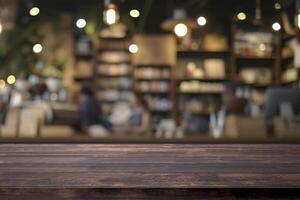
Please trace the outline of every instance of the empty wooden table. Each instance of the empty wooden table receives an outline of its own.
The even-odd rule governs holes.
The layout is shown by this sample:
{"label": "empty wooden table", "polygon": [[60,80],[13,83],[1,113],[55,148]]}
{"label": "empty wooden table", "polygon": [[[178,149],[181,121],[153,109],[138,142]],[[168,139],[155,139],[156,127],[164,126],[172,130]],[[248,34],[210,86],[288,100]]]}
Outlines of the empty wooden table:
{"label": "empty wooden table", "polygon": [[259,197],[270,198],[274,196],[284,198],[299,198],[300,178],[300,145],[294,144],[253,144],[249,145],[243,144],[211,144],[207,145],[203,144],[141,144],[137,145],[133,144],[127,145],[99,144],[0,144],[0,193],[1,199],[54,199],[97,199],[101,197],[105,199],[128,199],[143,198],[167,199],[171,198],[178,199],[198,199],[201,195],[205,195],[205,199],[241,197]]}

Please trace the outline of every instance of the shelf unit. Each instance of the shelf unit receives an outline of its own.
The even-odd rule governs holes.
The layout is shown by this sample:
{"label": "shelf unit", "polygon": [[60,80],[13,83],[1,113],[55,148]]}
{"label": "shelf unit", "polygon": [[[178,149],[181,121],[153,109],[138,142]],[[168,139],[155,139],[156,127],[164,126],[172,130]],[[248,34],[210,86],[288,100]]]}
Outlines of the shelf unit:
{"label": "shelf unit", "polygon": [[[173,70],[172,66],[162,66],[158,67],[153,65],[143,66],[136,65],[134,72],[134,87],[136,94],[140,94],[144,97],[147,102],[149,109],[153,116],[153,118],[156,118],[156,115],[163,115],[163,117],[172,118],[172,106],[173,102],[172,97],[172,70]],[[160,119],[154,119],[157,123]]]}
{"label": "shelf unit", "polygon": [[75,61],[73,77],[73,81],[78,85],[79,84],[80,86],[84,84],[92,84],[94,80],[95,68],[94,70],[95,61],[94,57],[95,58],[93,46],[91,41],[88,35],[87,35],[81,30],[77,30],[74,34],[75,44],[74,55]]}
{"label": "shelf unit", "polygon": [[74,77],[74,81],[77,82],[88,81],[92,81],[94,77],[94,57],[93,46],[89,36],[84,33],[80,31],[76,31],[74,36],[75,40],[75,47],[74,52],[75,62]]}
{"label": "shelf unit", "polygon": [[175,119],[175,92],[174,87],[175,83],[174,74],[174,68],[176,61],[176,44],[174,36],[170,35],[154,35],[150,36],[142,35],[138,35],[133,38],[133,42],[139,46],[139,52],[133,55],[134,71],[134,90],[137,94],[142,96],[147,103],[149,111],[150,111],[153,124],[154,131],[159,123],[163,119]]}
{"label": "shelf unit", "polygon": [[[203,50],[193,51],[177,50],[174,36],[167,35],[159,36],[144,36],[138,35],[133,38],[133,42],[139,46],[139,52],[131,56],[128,51],[129,38],[100,38],[100,45],[95,54],[91,47],[91,52],[75,54],[77,62],[84,61],[97,62],[98,65],[94,66],[94,74],[90,77],[74,77],[75,81],[80,83],[87,82],[95,84],[99,93],[104,93],[107,91],[112,91],[118,93],[130,91],[142,96],[148,103],[148,107],[155,122],[154,127],[161,119],[168,118],[174,119],[179,126],[182,121],[182,117],[185,110],[182,106],[191,106],[188,100],[192,99],[195,102],[204,102],[200,107],[203,109],[190,109],[189,114],[208,118],[210,114],[217,109],[209,104],[211,102],[217,106],[221,105],[222,90],[216,92],[207,90],[185,91],[180,91],[180,85],[184,83],[191,82],[202,84],[215,84],[219,86],[224,85],[231,81],[237,81],[243,88],[257,89],[264,92],[267,87],[283,85],[288,86],[295,85],[295,82],[282,82],[280,75],[284,70],[293,60],[293,56],[283,57],[281,51],[285,43],[292,39],[292,36],[286,36],[279,33],[275,33],[274,52],[268,56],[251,56],[239,55],[235,53],[233,46],[230,46],[228,51],[207,51]],[[208,59],[221,59],[224,63],[225,74],[223,77],[195,76],[189,75],[184,68],[185,68],[188,62],[195,62],[197,66],[203,66],[203,61]],[[266,67],[271,69],[273,78],[270,83],[244,83],[239,76],[240,69],[243,68],[245,63],[248,67],[255,68]],[[101,66],[107,66],[111,71],[114,66],[130,66],[130,70],[125,73],[98,73]],[[99,59],[105,53],[127,54],[131,59],[110,61]],[[165,100],[166,98],[169,103],[169,108],[162,110],[159,106],[155,107],[155,100]],[[122,84],[112,84],[115,80],[119,80],[123,78],[131,78],[131,84],[126,87]],[[117,101],[110,99],[101,99],[103,105],[110,108]],[[232,32],[228,39],[231,39],[233,44],[237,28],[237,24],[233,22]],[[181,60],[185,61],[185,65],[181,65]],[[166,106],[160,106],[165,108]]]}
{"label": "shelf unit", "polygon": [[282,75],[278,78],[280,78],[280,84],[283,86],[294,86],[298,87],[299,82],[300,72],[298,68],[295,68],[294,63],[294,51],[289,43],[294,39],[296,39],[296,35],[292,35],[282,34],[282,38],[280,42],[281,47],[280,58],[281,56],[280,63],[280,73]]}
{"label": "shelf unit", "polygon": [[97,60],[96,75],[96,81],[95,79],[97,97],[102,104],[102,108],[105,115],[110,115],[113,107],[116,102],[122,101],[126,101],[129,95],[133,89],[131,55],[128,50],[128,44],[129,38],[125,37],[121,38],[109,38],[99,37],[100,44],[96,56]]}
{"label": "shelf unit", "polygon": [[[254,25],[253,23],[248,21],[244,22],[239,22],[234,19],[232,21],[231,33],[232,41],[231,63],[232,75],[233,79],[238,81],[241,85],[246,86],[252,88],[263,88],[269,86],[276,86],[280,83],[279,79],[280,73],[280,34],[273,32],[270,30],[263,30],[261,26]],[[256,34],[261,34],[260,38],[264,38],[265,41],[267,37],[271,37],[270,42],[266,42],[264,41],[259,44],[259,46],[252,49],[243,48],[243,42],[246,42],[245,38],[241,40],[239,32],[244,31],[244,35],[256,32]],[[249,81],[243,80],[242,75],[242,70],[249,70],[247,71],[254,74],[256,73],[265,74],[264,78],[261,77],[257,80]],[[271,77],[268,81],[268,72]],[[262,70],[260,71],[254,71],[252,70]],[[252,46],[255,44],[251,44]]]}
{"label": "shelf unit", "polygon": [[[176,111],[177,123],[181,125],[187,123],[186,120],[197,120],[196,118],[202,118],[202,121],[207,120],[205,134],[209,133],[209,117],[211,113],[215,111],[221,102],[221,98],[225,87],[224,84],[229,81],[230,65],[230,51],[207,51],[203,50],[195,51],[181,51],[183,50],[177,52],[177,58],[178,62],[176,78],[176,90],[178,101]],[[207,69],[215,67],[217,71],[222,73],[216,77],[211,77],[210,73]],[[205,88],[216,87],[214,86],[220,87],[220,90],[213,91]],[[213,63],[209,65],[204,62],[208,60]],[[195,87],[195,89],[189,90],[184,90],[185,86],[187,89]],[[203,89],[198,88],[202,86]],[[187,115],[189,118],[185,119]]]}

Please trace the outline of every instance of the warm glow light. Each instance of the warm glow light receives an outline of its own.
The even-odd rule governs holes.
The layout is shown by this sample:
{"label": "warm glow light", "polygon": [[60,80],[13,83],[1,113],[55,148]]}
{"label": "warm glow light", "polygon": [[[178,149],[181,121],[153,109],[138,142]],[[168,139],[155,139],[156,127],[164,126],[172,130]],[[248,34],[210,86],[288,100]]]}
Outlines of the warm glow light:
{"label": "warm glow light", "polygon": [[202,16],[201,16],[197,19],[197,23],[201,26],[204,26],[207,22],[206,18]]}
{"label": "warm glow light", "polygon": [[266,51],[266,45],[262,43],[262,44],[259,45],[259,50],[262,51]]}
{"label": "warm glow light", "polygon": [[188,29],[186,25],[181,23],[179,24],[177,24],[174,28],[174,30],[175,34],[179,37],[183,37],[188,33]]}
{"label": "warm glow light", "polygon": [[43,48],[41,44],[35,44],[33,47],[33,51],[34,53],[38,53],[42,52]]}
{"label": "warm glow light", "polygon": [[299,30],[300,28],[300,13],[298,13],[297,16],[297,26]]}
{"label": "warm glow light", "polygon": [[3,28],[1,22],[0,25],[0,35],[2,32]]}
{"label": "warm glow light", "polygon": [[7,83],[11,85],[13,85],[16,81],[16,79],[14,75],[11,75],[7,77]]}
{"label": "warm glow light", "polygon": [[135,44],[131,44],[129,47],[129,52],[134,54],[138,52],[139,49],[137,45]]}
{"label": "warm glow light", "polygon": [[1,79],[0,82],[0,89],[4,89],[6,85],[5,81]]}
{"label": "warm glow light", "polygon": [[274,5],[274,7],[276,10],[280,10],[281,8],[281,4],[278,2],[277,1]]}
{"label": "warm glow light", "polygon": [[272,29],[275,31],[277,31],[281,30],[281,25],[277,22],[276,22],[272,24]]}
{"label": "warm glow light", "polygon": [[32,16],[36,16],[40,13],[40,9],[38,7],[34,7],[30,9],[29,14]]}
{"label": "warm glow light", "polygon": [[104,12],[104,22],[109,25],[113,25],[113,24],[117,23],[117,22],[119,19],[119,15],[117,11],[116,6],[113,4],[109,4],[107,8]]}
{"label": "warm glow light", "polygon": [[247,17],[246,13],[242,12],[239,12],[237,15],[237,19],[243,21],[244,19],[245,21]]}
{"label": "warm glow light", "polygon": [[81,18],[82,19],[78,19],[76,22],[76,26],[79,28],[84,28],[86,25],[86,20]]}
{"label": "warm glow light", "polygon": [[197,67],[196,68],[196,63],[192,62],[188,62],[187,67],[188,70],[190,71],[194,71]]}
{"label": "warm glow light", "polygon": [[107,24],[111,25],[116,23],[117,18],[116,15],[116,11],[113,9],[108,9],[106,15],[107,15],[107,19],[106,20]]}
{"label": "warm glow light", "polygon": [[140,16],[140,12],[136,9],[132,9],[130,12],[130,16],[134,18],[138,18]]}

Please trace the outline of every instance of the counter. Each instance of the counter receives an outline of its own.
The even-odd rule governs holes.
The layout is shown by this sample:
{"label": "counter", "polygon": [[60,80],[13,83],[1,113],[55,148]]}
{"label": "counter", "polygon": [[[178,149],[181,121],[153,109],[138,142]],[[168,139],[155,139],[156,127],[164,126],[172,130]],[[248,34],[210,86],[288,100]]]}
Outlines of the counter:
{"label": "counter", "polygon": [[[6,197],[13,199],[26,199],[27,195],[29,199],[38,199],[39,195],[44,194],[44,199],[61,197],[57,199],[93,199],[103,195],[109,199],[116,198],[120,195],[125,199],[131,197],[154,197],[159,199],[168,196],[195,197],[201,194],[211,195],[222,194],[236,195],[234,188],[245,188],[258,190],[255,194],[263,193],[267,197],[275,192],[264,192],[277,187],[276,191],[289,196],[294,195],[298,198],[300,194],[296,188],[300,188],[300,145],[294,144],[222,144],[128,144],[42,144],[36,145],[30,144],[0,144],[0,193]],[[295,188],[287,193],[286,188]],[[236,194],[240,194],[241,189]]]}

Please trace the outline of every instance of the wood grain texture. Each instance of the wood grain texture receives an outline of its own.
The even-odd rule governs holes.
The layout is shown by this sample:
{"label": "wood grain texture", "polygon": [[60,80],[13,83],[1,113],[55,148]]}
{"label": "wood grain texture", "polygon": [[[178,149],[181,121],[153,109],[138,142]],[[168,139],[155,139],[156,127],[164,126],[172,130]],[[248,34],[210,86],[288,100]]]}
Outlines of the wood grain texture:
{"label": "wood grain texture", "polygon": [[247,145],[243,144],[239,145],[193,145],[141,144],[137,145],[81,144],[42,144],[38,145],[22,144],[1,144],[0,149],[0,188],[39,188],[66,189],[121,188],[125,189],[132,188],[140,189],[155,188],[275,188],[300,188],[300,145],[260,144]]}
{"label": "wood grain texture", "polygon": [[117,135],[112,135],[102,138],[98,138],[92,137],[85,135],[78,135],[71,137],[60,137],[56,138],[50,137],[18,138],[0,138],[0,144],[57,144],[114,144],[300,144],[300,136],[284,137],[279,137],[257,138],[253,137],[241,138],[222,138],[216,139],[208,135],[190,135],[183,138],[172,138],[168,139],[164,138],[156,138],[152,136],[138,135],[129,135],[115,134]]}
{"label": "wood grain texture", "polygon": [[239,199],[256,200],[267,200],[271,199],[280,200],[300,200],[300,194],[299,190],[293,189],[279,189],[275,190],[267,189],[0,189],[0,195],[1,199],[8,200],[80,200],[113,200],[117,199],[126,200],[144,199],[167,200],[208,200],[235,200]]}

